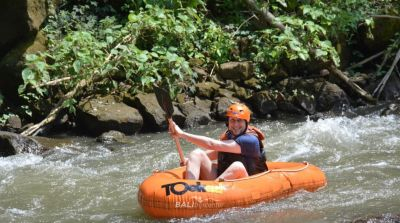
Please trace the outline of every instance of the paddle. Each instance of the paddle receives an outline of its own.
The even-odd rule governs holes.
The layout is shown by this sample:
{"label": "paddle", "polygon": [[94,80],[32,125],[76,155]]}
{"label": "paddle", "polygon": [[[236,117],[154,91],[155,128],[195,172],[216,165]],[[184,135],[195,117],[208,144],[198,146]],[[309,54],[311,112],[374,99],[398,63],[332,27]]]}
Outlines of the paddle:
{"label": "paddle", "polygon": [[[154,85],[154,90],[157,100],[159,104],[166,114],[166,119],[168,123],[169,124],[172,120],[172,115],[174,111],[173,105],[170,96],[169,91],[156,85]],[[180,143],[178,138],[174,138],[177,149],[179,154],[180,160],[180,165],[183,166],[185,165],[184,160],[185,162],[184,157]]]}

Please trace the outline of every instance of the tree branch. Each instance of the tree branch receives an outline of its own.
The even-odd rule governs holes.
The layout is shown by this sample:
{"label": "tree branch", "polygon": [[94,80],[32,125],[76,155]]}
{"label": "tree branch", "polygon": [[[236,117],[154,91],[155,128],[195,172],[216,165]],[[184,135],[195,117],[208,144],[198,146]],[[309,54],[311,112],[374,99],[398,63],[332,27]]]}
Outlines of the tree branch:
{"label": "tree branch", "polygon": [[355,64],[347,68],[346,69],[346,70],[353,69],[353,68],[361,66],[366,63],[382,55],[382,53],[383,55],[385,51],[384,50],[367,58],[363,60],[362,61]]}
{"label": "tree branch", "polygon": [[270,25],[283,31],[285,30],[285,26],[280,22],[276,20],[276,17],[265,8],[260,8],[254,0],[245,0],[246,4],[256,13],[254,14],[258,14],[262,21],[267,23]]}
{"label": "tree branch", "polygon": [[58,79],[54,80],[44,83],[40,84],[38,87],[48,86],[52,86],[58,84],[58,83],[66,81],[72,79],[71,77],[65,77]]}
{"label": "tree branch", "polygon": [[371,15],[371,17],[378,18],[387,18],[396,19],[400,19],[400,16],[386,15]]}
{"label": "tree branch", "polygon": [[395,67],[400,58],[400,49],[399,49],[396,54],[396,56],[390,68],[376,88],[373,93],[374,96],[375,94],[377,99],[379,98],[381,93],[385,86]]}
{"label": "tree branch", "polygon": [[335,66],[333,65],[331,65],[330,69],[335,76],[341,80],[348,86],[350,87],[352,91],[353,91],[361,97],[361,98],[370,103],[375,103],[376,101],[371,95],[360,87],[349,78],[341,71]]}

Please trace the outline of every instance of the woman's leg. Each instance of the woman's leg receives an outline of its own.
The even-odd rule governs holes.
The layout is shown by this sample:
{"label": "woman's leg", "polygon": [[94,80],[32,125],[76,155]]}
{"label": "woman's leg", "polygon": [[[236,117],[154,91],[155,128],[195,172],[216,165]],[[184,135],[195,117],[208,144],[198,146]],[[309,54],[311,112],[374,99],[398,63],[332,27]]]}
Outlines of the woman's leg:
{"label": "woman's leg", "polygon": [[219,179],[227,180],[243,178],[248,176],[248,174],[242,162],[238,161],[234,161],[218,178]]}
{"label": "woman's leg", "polygon": [[212,162],[205,151],[201,149],[196,149],[190,153],[188,157],[188,160],[186,166],[186,172],[185,179],[189,179],[214,180],[216,177],[216,168],[213,167]]}

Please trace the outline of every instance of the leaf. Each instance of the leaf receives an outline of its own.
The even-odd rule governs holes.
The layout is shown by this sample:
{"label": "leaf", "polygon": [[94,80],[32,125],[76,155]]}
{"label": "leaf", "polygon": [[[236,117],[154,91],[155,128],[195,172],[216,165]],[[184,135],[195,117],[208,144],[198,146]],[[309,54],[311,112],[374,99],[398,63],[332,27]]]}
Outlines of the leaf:
{"label": "leaf", "polygon": [[26,114],[31,117],[32,117],[32,112],[27,105],[22,105],[21,107],[25,114]]}
{"label": "leaf", "polygon": [[278,3],[282,5],[282,6],[286,8],[287,6],[287,4],[285,0],[277,0]]}
{"label": "leaf", "polygon": [[140,78],[142,86],[148,86],[150,84],[154,83],[155,79],[153,77],[147,76],[143,76]]}
{"label": "leaf", "polygon": [[75,60],[73,64],[73,68],[76,73],[79,74],[79,73],[81,69],[81,64],[80,60]]}
{"label": "leaf", "polygon": [[146,53],[142,52],[140,54],[136,56],[136,59],[140,62],[145,63],[148,59],[148,57]]}
{"label": "leaf", "polygon": [[[39,87],[35,87],[36,92],[41,96],[44,96],[45,93],[47,93],[47,90]],[[37,83],[32,84],[35,86],[36,84]]]}
{"label": "leaf", "polygon": [[26,56],[26,60],[30,62],[35,61],[39,58],[36,54],[27,54]]}
{"label": "leaf", "polygon": [[20,95],[24,92],[26,88],[26,84],[22,85],[21,84],[18,88],[18,94]]}
{"label": "leaf", "polygon": [[118,88],[118,83],[114,80],[112,80],[113,87],[116,89]]}
{"label": "leaf", "polygon": [[300,43],[296,40],[293,40],[289,42],[289,45],[292,50],[297,51],[301,51],[301,48],[299,47]]}
{"label": "leaf", "polygon": [[130,22],[132,22],[133,23],[137,21],[138,20],[138,16],[132,13],[131,12],[128,16],[129,23]]}
{"label": "leaf", "polygon": [[112,44],[114,40],[115,39],[111,36],[107,36],[106,39],[106,40],[108,44]]}
{"label": "leaf", "polygon": [[114,49],[112,49],[110,53],[112,55],[118,55],[119,54],[118,50]]}
{"label": "leaf", "polygon": [[307,53],[300,52],[298,55],[302,60],[306,61],[309,57]]}
{"label": "leaf", "polygon": [[184,27],[177,25],[179,26],[175,26],[175,31],[178,33],[183,33],[185,31]]}
{"label": "leaf", "polygon": [[114,68],[111,64],[107,63],[109,64],[106,64],[105,68],[102,70],[100,75],[102,75],[102,76],[107,74]]}
{"label": "leaf", "polygon": [[72,99],[68,99],[64,101],[62,105],[64,108],[68,108],[69,112],[75,114],[76,111],[75,106],[75,105],[77,102],[75,99],[71,98]]}
{"label": "leaf", "polygon": [[34,74],[30,68],[25,68],[22,72],[22,77],[25,83],[26,83],[30,82],[28,81],[34,79]]}
{"label": "leaf", "polygon": [[44,72],[46,67],[46,63],[45,63],[41,61],[37,61],[36,63],[35,61],[35,65],[42,74]]}
{"label": "leaf", "polygon": [[170,63],[173,62],[177,61],[178,55],[174,53],[167,52],[166,57],[166,58]]}
{"label": "leaf", "polygon": [[125,76],[126,80],[130,80],[129,79],[132,75],[133,74],[131,70],[129,70],[125,72]]}
{"label": "leaf", "polygon": [[315,54],[315,56],[316,58],[326,56],[328,55],[328,52],[324,51],[320,49],[316,49]]}
{"label": "leaf", "polygon": [[158,58],[159,57],[157,53],[153,52],[151,52],[150,55],[154,58]]}
{"label": "leaf", "polygon": [[168,51],[172,52],[176,52],[179,50],[175,47],[170,47],[169,46]]}

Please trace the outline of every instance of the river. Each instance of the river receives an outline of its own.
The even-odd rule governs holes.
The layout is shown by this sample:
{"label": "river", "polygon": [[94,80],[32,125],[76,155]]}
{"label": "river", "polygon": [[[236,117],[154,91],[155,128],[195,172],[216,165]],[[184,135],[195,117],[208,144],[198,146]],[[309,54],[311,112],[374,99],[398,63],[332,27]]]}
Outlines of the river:
{"label": "river", "polygon": [[[288,198],[267,203],[262,203],[246,208],[236,208],[227,210],[215,215],[199,218],[168,220],[172,222],[342,222],[347,222],[366,216],[400,214],[400,118],[396,116],[381,117],[374,115],[353,118],[339,117],[322,119],[316,122],[310,121],[261,121],[255,124],[267,134],[266,147],[269,161],[307,161],[319,167],[327,174],[328,186],[314,193],[301,191]],[[79,137],[68,138],[70,143],[61,144],[43,156],[23,154],[0,159],[0,222],[158,222],[144,214],[137,201],[138,185],[156,169],[168,169],[178,166],[179,158],[174,144],[166,132],[149,134],[140,134],[128,138],[128,143],[100,144],[91,138]],[[224,129],[224,123],[216,123],[187,131],[217,137]],[[185,154],[194,149],[193,145],[181,142]]]}

